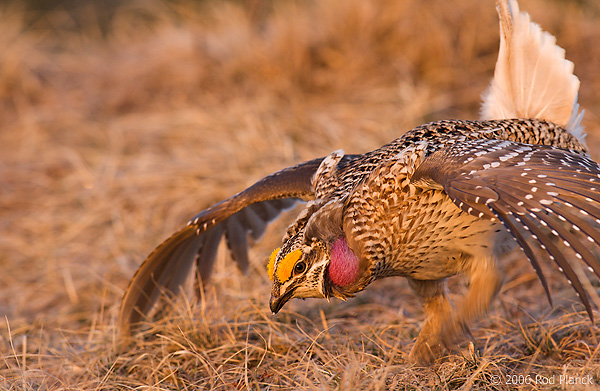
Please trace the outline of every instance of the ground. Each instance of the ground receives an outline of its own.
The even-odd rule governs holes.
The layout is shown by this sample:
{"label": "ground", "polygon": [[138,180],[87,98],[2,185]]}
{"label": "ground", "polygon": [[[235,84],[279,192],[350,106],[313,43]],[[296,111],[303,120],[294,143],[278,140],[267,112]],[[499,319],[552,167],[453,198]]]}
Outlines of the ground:
{"label": "ground", "polygon": [[[489,315],[472,327],[472,341],[430,367],[418,369],[406,361],[422,320],[422,311],[403,278],[384,279],[349,301],[294,300],[275,317],[268,310],[269,282],[265,271],[266,257],[278,243],[292,215],[281,218],[251,251],[251,268],[246,275],[237,271],[223,251],[205,295],[198,301],[190,294],[174,301],[166,313],[130,344],[120,344],[115,323],[122,294],[137,267],[153,248],[200,210],[240,190],[272,171],[340,149],[358,154],[378,147],[417,125],[438,119],[477,119],[481,95],[493,74],[499,38],[493,0],[409,0],[231,1],[159,2],[101,2],[36,11],[22,5],[0,4],[0,337],[0,390],[220,389],[460,390],[557,389],[597,389],[600,379],[600,327],[590,322],[564,277],[547,269],[555,306],[550,307],[534,272],[522,255],[504,260],[505,284]],[[592,157],[600,159],[600,8],[594,0],[521,0],[521,8],[559,40],[581,81],[579,100],[586,113],[583,121]],[[454,293],[464,289],[462,280],[453,281]]]}

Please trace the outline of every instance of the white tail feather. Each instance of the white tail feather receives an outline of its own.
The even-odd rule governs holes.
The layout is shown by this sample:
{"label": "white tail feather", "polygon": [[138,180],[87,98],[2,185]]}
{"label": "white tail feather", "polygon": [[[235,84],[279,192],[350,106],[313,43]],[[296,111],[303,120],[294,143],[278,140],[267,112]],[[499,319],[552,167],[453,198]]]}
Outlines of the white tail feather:
{"label": "white tail feather", "polygon": [[541,29],[539,25],[532,23],[527,13],[520,13],[516,0],[499,0],[497,6],[500,22],[500,32],[501,38],[499,54],[492,82],[484,94],[481,113],[482,119],[527,118],[545,119],[567,128],[569,132],[583,142],[586,134],[580,122],[584,112],[579,112],[577,97],[580,81],[573,73],[574,64],[565,59],[565,51],[557,45],[554,37]]}

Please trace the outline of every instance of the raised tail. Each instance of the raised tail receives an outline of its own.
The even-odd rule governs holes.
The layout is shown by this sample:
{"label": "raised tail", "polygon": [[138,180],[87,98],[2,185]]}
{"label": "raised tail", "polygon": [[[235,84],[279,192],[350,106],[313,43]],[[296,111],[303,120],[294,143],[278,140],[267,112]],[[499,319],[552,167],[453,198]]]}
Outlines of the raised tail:
{"label": "raised tail", "polygon": [[557,45],[555,37],[544,31],[535,23],[531,22],[529,15],[520,11],[516,0],[498,0],[497,6],[500,22],[500,48],[493,79],[483,96],[481,115],[482,119],[534,118],[550,121],[565,128],[583,143],[586,134],[580,123],[584,112],[579,110],[577,99],[580,81],[573,73],[574,66],[572,62],[565,59],[565,51]]}

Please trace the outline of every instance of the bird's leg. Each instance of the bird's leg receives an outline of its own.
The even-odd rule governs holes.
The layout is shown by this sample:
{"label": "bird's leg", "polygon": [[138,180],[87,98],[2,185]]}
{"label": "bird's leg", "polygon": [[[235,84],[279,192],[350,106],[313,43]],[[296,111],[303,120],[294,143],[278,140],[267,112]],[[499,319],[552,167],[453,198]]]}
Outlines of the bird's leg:
{"label": "bird's leg", "polygon": [[502,285],[502,276],[493,257],[483,257],[479,258],[471,258],[472,262],[465,263],[463,271],[469,277],[470,285],[469,290],[455,312],[446,292],[446,279],[428,281],[408,279],[412,289],[420,298],[423,303],[425,315],[425,322],[415,344],[412,349],[409,358],[412,362],[423,363],[429,363],[441,355],[446,348],[451,348],[456,342],[458,337],[466,331],[469,323],[488,311],[490,304]]}
{"label": "bird's leg", "polygon": [[409,360],[413,362],[425,364],[430,363],[442,353],[445,349],[444,342],[442,338],[443,329],[452,316],[452,305],[446,293],[446,280],[444,279],[427,281],[408,278],[410,286],[419,297],[423,303],[425,315],[425,321],[420,333],[409,355]]}
{"label": "bird's leg", "polygon": [[487,312],[491,302],[498,292],[502,284],[502,275],[497,266],[495,259],[491,257],[480,257],[478,258],[471,258],[472,261],[465,264],[465,273],[469,279],[469,289],[463,300],[459,303],[457,311],[453,315],[450,323],[444,327],[442,338],[447,345],[452,345],[459,334],[468,330],[467,325]]}
{"label": "bird's leg", "polygon": [[502,275],[497,266],[495,259],[491,257],[477,258],[471,263],[466,271],[465,271],[470,281],[469,291],[460,304],[457,316],[461,321],[468,322],[474,320],[488,311],[491,302],[498,292],[502,284]]}

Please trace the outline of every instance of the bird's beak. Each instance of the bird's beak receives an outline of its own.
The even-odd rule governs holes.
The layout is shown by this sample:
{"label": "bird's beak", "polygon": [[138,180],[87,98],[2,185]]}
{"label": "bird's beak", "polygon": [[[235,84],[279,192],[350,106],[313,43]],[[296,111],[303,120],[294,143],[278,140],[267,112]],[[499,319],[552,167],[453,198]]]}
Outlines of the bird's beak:
{"label": "bird's beak", "polygon": [[273,314],[277,314],[281,309],[293,296],[294,289],[287,291],[284,295],[279,296],[275,296],[271,293],[270,303],[269,301],[270,308]]}

